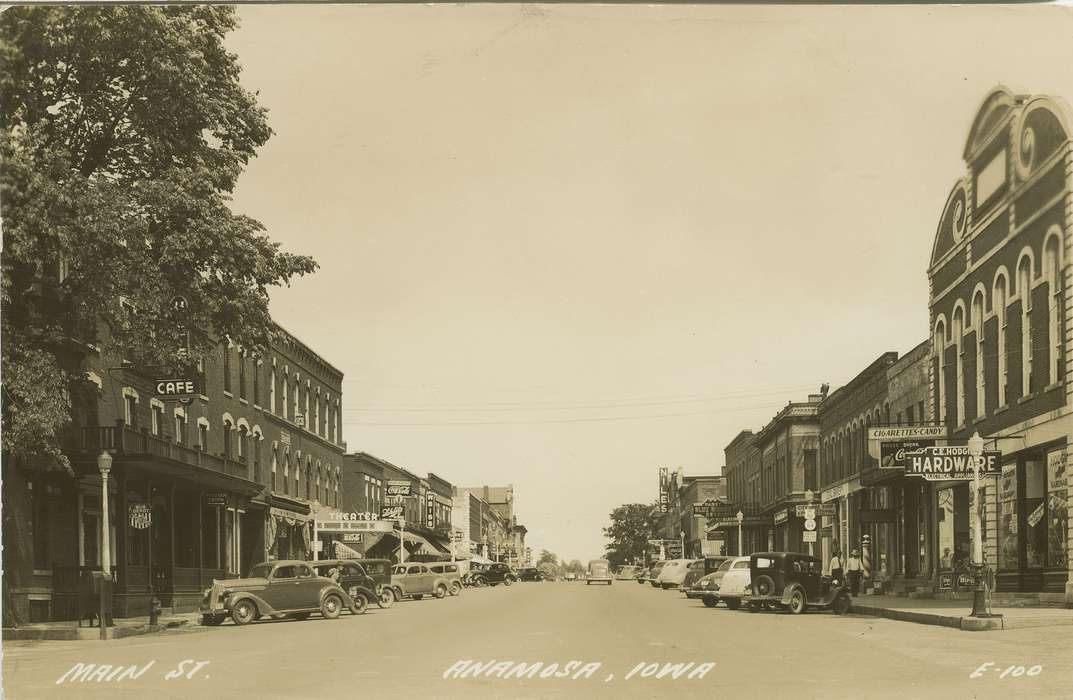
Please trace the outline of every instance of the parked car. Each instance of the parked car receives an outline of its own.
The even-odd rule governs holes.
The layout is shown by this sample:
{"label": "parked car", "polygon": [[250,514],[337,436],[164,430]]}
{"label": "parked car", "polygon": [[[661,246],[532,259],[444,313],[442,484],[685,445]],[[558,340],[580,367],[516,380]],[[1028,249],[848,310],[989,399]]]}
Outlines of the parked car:
{"label": "parked car", "polygon": [[401,586],[393,583],[393,563],[386,559],[355,559],[356,562],[362,565],[366,572],[375,583],[375,590],[379,597],[379,604],[381,608],[389,608],[396,601],[402,598]]}
{"label": "parked car", "polygon": [[851,601],[848,589],[839,581],[832,581],[831,577],[822,575],[822,562],[818,558],[794,552],[766,552],[751,555],[749,564],[752,589],[742,598],[751,612],[766,608],[786,609],[795,614],[800,614],[809,609],[829,609],[840,615],[849,611]]}
{"label": "parked car", "polygon": [[449,581],[449,588],[448,593],[453,596],[459,595],[463,587],[461,579],[462,577],[459,566],[455,563],[447,562],[442,563],[430,563],[428,566],[433,573],[441,575]]}
{"label": "parked car", "polygon": [[656,562],[655,562],[649,570],[646,580],[648,582],[654,587],[658,587],[657,579],[662,569],[668,561],[664,560],[661,560]]}
{"label": "parked car", "polygon": [[661,569],[656,579],[656,585],[663,589],[675,588],[681,585],[688,571],[688,567],[695,561],[691,559],[676,559],[667,561]]}
{"label": "parked car", "polygon": [[723,556],[709,556],[702,559],[698,560],[689,565],[685,578],[681,584],[680,589],[687,591],[701,578],[716,571],[729,557]]}
{"label": "parked car", "polygon": [[215,580],[212,586],[204,591],[200,607],[202,624],[213,626],[221,624],[229,615],[236,625],[244,625],[263,617],[305,619],[313,612],[318,612],[326,619],[337,619],[345,607],[355,614],[362,612],[347,593],[333,580],[318,576],[306,562],[291,560],[282,560],[255,565],[247,578]]}
{"label": "parked car", "polygon": [[732,610],[737,610],[741,605],[743,596],[750,591],[750,556],[734,558],[728,570],[725,571],[716,591],[718,595],[718,599],[722,601]]}
{"label": "parked car", "polygon": [[494,586],[501,583],[507,586],[511,585],[519,579],[507,563],[493,563],[473,575],[474,585],[479,587],[484,586]]}
{"label": "parked car", "polygon": [[735,557],[727,557],[715,571],[702,577],[686,590],[687,597],[691,599],[701,599],[706,607],[715,607],[719,601],[718,591],[722,580],[735,561]]}
{"label": "parked car", "polygon": [[547,576],[540,569],[533,567],[526,567],[518,570],[518,577],[519,581],[531,581],[540,582],[546,580]]}
{"label": "parked car", "polygon": [[588,572],[586,581],[587,585],[596,582],[605,583],[610,586],[613,581],[610,570],[610,563],[605,559],[597,559],[589,562],[588,567]]}
{"label": "parked car", "polygon": [[401,594],[420,601],[425,595],[433,595],[437,598],[442,598],[448,595],[450,585],[448,579],[442,575],[433,573],[428,565],[420,563],[403,563],[394,567],[392,579],[396,593],[401,587]]}
{"label": "parked car", "polygon": [[643,585],[648,579],[651,570],[651,566],[642,567],[637,571],[636,578],[637,583]]}
{"label": "parked car", "polygon": [[565,580],[569,582],[570,581],[574,581],[578,578],[577,577],[575,573],[570,572],[570,573],[565,574]]}
{"label": "parked car", "polygon": [[355,560],[336,559],[307,562],[313,569],[317,575],[334,580],[344,590],[348,593],[357,608],[363,613],[370,603],[379,601],[376,582],[367,574],[363,566]]}
{"label": "parked car", "polygon": [[617,580],[634,580],[637,576],[640,567],[632,565],[623,565],[614,570],[614,578]]}

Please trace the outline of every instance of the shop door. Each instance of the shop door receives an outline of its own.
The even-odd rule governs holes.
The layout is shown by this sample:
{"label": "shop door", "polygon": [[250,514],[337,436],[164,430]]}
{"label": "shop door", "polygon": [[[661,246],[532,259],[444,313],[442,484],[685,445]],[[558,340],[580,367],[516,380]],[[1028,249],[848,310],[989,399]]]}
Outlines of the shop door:
{"label": "shop door", "polygon": [[937,524],[939,563],[939,589],[955,588],[956,572],[969,562],[971,557],[969,517],[969,486],[966,482],[938,489],[936,496],[937,502]]}

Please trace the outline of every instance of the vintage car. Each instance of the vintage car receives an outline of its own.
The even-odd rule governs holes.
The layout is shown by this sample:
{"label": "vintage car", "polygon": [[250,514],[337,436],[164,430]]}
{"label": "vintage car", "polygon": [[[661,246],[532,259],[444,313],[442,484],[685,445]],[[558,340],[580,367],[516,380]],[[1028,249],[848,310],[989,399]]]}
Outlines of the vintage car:
{"label": "vintage car", "polygon": [[[715,607],[719,601],[718,591],[725,575],[730,569],[734,562],[735,558],[727,556],[715,571],[702,577],[686,590],[686,597],[692,599],[700,599],[708,607]],[[743,558],[745,567],[749,566],[747,558]]]}
{"label": "vintage car", "polygon": [[547,579],[546,575],[540,569],[533,567],[525,567],[518,570],[518,577],[519,581],[525,581],[540,582]]}
{"label": "vintage car", "polygon": [[750,556],[734,557],[720,581],[716,584],[718,597],[717,601],[723,601],[729,609],[736,610],[740,607],[743,597],[750,592]]}
{"label": "vintage car", "polygon": [[339,559],[327,559],[307,562],[319,576],[334,580],[348,593],[357,608],[364,612],[370,603],[379,602],[380,597],[377,591],[377,584],[367,573],[362,565],[357,560]]}
{"label": "vintage car", "polygon": [[482,570],[474,573],[472,577],[473,585],[477,587],[490,586],[495,586],[501,583],[506,586],[510,586],[519,579],[507,563],[492,563],[483,568]]}
{"label": "vintage car", "polygon": [[379,597],[378,603],[381,608],[390,608],[395,601],[402,599],[401,585],[393,583],[393,565],[391,561],[386,559],[356,559],[349,561],[354,561],[360,564],[375,584],[374,589]]}
{"label": "vintage car", "polygon": [[850,608],[850,593],[842,583],[822,574],[822,564],[820,559],[808,555],[791,552],[765,552],[752,554],[750,560],[751,589],[742,599],[751,613],[764,608],[785,609],[794,614],[801,614],[807,609],[830,609],[836,614],[845,614]]}
{"label": "vintage car", "polygon": [[428,563],[429,569],[434,573],[444,577],[448,580],[449,586],[448,595],[456,596],[460,594],[463,588],[462,581],[462,575],[458,564],[450,562],[444,562],[442,563]]}
{"label": "vintage car", "polygon": [[394,591],[402,596],[410,597],[415,600],[420,600],[427,595],[433,595],[437,598],[443,598],[448,595],[450,584],[446,577],[432,572],[428,565],[421,563],[411,562],[397,565],[393,568],[393,574],[392,578]]}
{"label": "vintage car", "polygon": [[640,567],[633,565],[624,565],[616,568],[614,571],[614,578],[617,580],[633,580],[637,577]]}
{"label": "vintage car", "polygon": [[667,561],[662,568],[656,578],[656,585],[664,590],[679,587],[684,580],[688,572],[690,565],[695,561],[691,559],[676,559]]}
{"label": "vintage car", "polygon": [[586,582],[587,585],[595,582],[611,585],[613,581],[610,569],[610,564],[605,558],[589,561]]}
{"label": "vintage car", "polygon": [[316,575],[309,563],[292,560],[281,560],[254,565],[247,578],[215,580],[210,588],[204,591],[200,607],[202,624],[213,626],[220,625],[229,615],[236,625],[244,625],[263,617],[305,619],[313,612],[319,612],[326,619],[337,619],[345,607],[357,615],[363,611],[335,581]]}
{"label": "vintage car", "polygon": [[703,559],[697,560],[690,564],[685,577],[681,584],[680,588],[684,591],[689,591],[695,583],[703,577],[716,571],[729,557],[723,556],[708,556]]}

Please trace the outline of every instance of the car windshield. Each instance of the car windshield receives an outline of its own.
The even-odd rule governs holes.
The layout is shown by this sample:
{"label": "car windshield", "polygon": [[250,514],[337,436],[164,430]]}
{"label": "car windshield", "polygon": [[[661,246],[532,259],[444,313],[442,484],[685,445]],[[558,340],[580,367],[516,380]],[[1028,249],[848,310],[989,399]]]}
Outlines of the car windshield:
{"label": "car windshield", "polygon": [[732,568],[737,569],[749,569],[749,560],[743,560],[735,563]]}
{"label": "car windshield", "polygon": [[733,562],[732,560],[726,560],[718,567],[717,572],[724,572],[730,569]]}
{"label": "car windshield", "polygon": [[249,573],[249,578],[267,578],[271,572],[272,568],[272,564],[268,563],[262,563],[252,567]]}
{"label": "car windshield", "polygon": [[689,569],[699,570],[703,570],[706,564],[702,561],[691,563]]}

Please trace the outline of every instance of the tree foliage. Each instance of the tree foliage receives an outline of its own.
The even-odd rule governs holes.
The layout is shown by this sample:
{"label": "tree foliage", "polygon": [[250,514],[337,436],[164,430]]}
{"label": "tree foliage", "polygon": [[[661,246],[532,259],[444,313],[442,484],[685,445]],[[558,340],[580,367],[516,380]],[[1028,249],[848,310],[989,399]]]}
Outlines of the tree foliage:
{"label": "tree foliage", "polygon": [[658,511],[654,504],[632,503],[617,507],[610,514],[610,526],[604,529],[604,535],[609,541],[606,547],[606,557],[613,566],[632,564],[643,560],[648,540],[655,537]]}
{"label": "tree foliage", "polygon": [[[5,212],[2,294],[5,449],[19,456],[46,455],[63,462],[55,437],[68,415],[64,384],[78,374],[76,350],[96,344],[103,354],[130,360],[135,367],[180,370],[210,351],[223,335],[254,352],[265,350],[275,332],[268,311],[268,289],[315,270],[314,260],[282,251],[256,220],[231,212],[230,195],[244,167],[271,135],[265,110],[239,82],[241,69],[236,56],[225,49],[224,37],[238,25],[231,6],[151,6],[15,7],[0,15],[0,138],[4,166],[0,176],[0,192]],[[189,303],[184,311],[173,309],[172,300],[181,294]]]}

